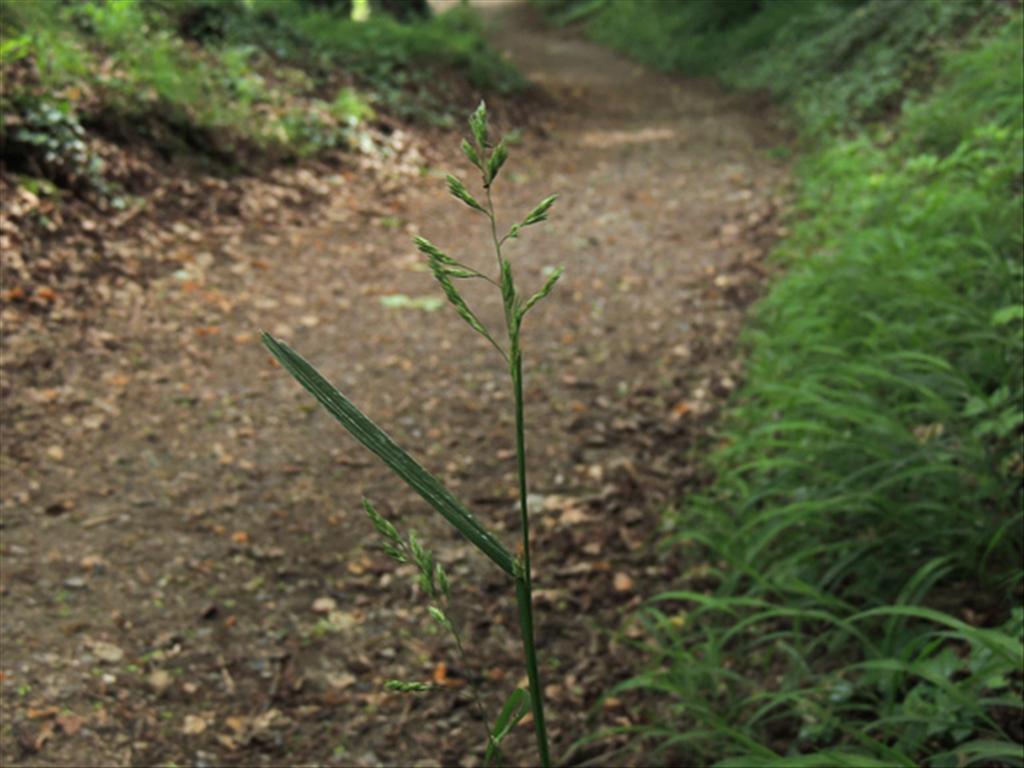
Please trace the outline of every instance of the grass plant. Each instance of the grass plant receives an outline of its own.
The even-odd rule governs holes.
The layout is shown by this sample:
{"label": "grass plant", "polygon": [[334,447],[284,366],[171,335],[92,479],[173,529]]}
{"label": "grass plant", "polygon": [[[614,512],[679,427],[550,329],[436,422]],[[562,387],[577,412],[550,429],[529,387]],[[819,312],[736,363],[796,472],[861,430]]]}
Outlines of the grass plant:
{"label": "grass plant", "polygon": [[[448,192],[475,212],[486,216],[496,258],[494,277],[458,261],[421,236],[415,240],[446,297],[461,318],[492,345],[508,366],[514,404],[521,543],[517,557],[435,478],[411,457],[288,345],[264,332],[262,340],[271,353],[353,436],[376,455],[482,553],[513,580],[521,630],[523,654],[529,684],[528,691],[518,689],[510,695],[487,737],[487,759],[497,755],[501,740],[528,712],[532,713],[540,766],[551,765],[534,634],[528,494],[525,454],[525,433],[522,355],[520,337],[523,320],[531,308],[551,292],[562,271],[555,270],[537,292],[527,297],[514,282],[512,262],[502,252],[503,245],[518,237],[523,229],[544,221],[556,197],[547,197],[519,222],[500,235],[490,190],[509,156],[505,140],[494,142],[489,134],[486,109],[482,102],[469,121],[473,141],[463,140],[461,147],[467,158],[480,173],[485,196],[479,201],[458,177],[447,176]],[[461,636],[446,607],[450,594],[446,573],[412,534],[406,539],[365,500],[364,507],[378,533],[383,537],[385,551],[399,563],[415,563],[422,592],[432,601],[428,609],[435,621],[450,634],[460,655],[464,653]],[[495,334],[481,322],[458,291],[455,280],[485,280],[501,292],[505,322],[504,335]],[[429,684],[413,681],[392,681],[389,686],[392,690],[414,692],[429,689]],[[479,694],[475,700],[482,713]]]}

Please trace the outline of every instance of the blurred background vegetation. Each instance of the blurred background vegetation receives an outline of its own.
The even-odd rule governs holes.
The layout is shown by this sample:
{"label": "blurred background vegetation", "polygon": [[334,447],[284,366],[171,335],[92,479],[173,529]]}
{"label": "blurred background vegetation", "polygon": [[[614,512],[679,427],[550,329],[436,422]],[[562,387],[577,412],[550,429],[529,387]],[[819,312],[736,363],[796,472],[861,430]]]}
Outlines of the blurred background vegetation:
{"label": "blurred background vegetation", "polygon": [[178,159],[206,158],[237,166],[261,157],[285,161],[360,142],[359,125],[381,110],[398,119],[450,125],[454,103],[466,110],[465,83],[480,91],[511,92],[523,84],[515,70],[486,46],[467,7],[434,16],[424,2],[405,0],[334,0],[96,0],[89,2],[7,2],[0,18],[0,52],[4,81],[1,103],[0,150],[7,168],[64,187],[85,184],[102,185],[102,164],[86,150],[85,132],[95,132],[119,142],[143,141]]}
{"label": "blurred background vegetation", "polygon": [[540,4],[555,24],[581,24],[589,35],[659,69],[711,76],[742,92],[766,91],[785,107],[805,149],[797,163],[797,207],[775,257],[786,269],[754,311],[747,332],[747,382],[734,400],[710,455],[716,481],[668,516],[667,547],[694,567],[639,616],[657,640],[638,648],[649,661],[645,671],[619,688],[647,691],[649,725],[634,728],[648,756],[725,765],[1022,765],[1022,743],[1022,376],[1022,26],[1016,4],[873,0],[746,0],[676,3],[557,0]]}

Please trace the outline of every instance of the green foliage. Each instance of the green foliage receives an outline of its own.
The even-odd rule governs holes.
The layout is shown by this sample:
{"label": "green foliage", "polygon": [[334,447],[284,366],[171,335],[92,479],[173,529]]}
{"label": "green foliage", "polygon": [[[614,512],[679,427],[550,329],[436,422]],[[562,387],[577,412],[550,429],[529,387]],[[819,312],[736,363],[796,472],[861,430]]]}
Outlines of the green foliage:
{"label": "green foliage", "polygon": [[315,74],[317,81],[329,81],[339,70],[348,73],[370,97],[369,104],[403,118],[447,126],[454,124],[452,108],[455,95],[448,90],[449,75],[456,75],[483,92],[509,93],[522,88],[526,82],[516,70],[485,43],[475,16],[469,9],[458,7],[436,16],[412,21],[400,21],[388,14],[374,13],[365,21],[358,21],[332,7],[322,7],[293,0],[280,0],[239,22],[226,26],[224,40],[258,46],[275,58]]}
{"label": "green foliage", "polygon": [[5,122],[4,156],[11,158],[14,169],[30,172],[35,176],[57,181],[68,188],[92,180],[101,171],[101,161],[90,152],[85,140],[85,131],[68,104],[46,100],[29,103],[23,107],[17,120]]}
{"label": "green foliage", "polygon": [[510,731],[529,713],[531,708],[530,703],[529,692],[518,687],[510,695],[506,701],[489,735],[487,750],[485,756],[485,762],[488,763],[500,754],[499,749],[500,744]]}
{"label": "green foliage", "polygon": [[[343,67],[369,82],[395,87],[411,83],[422,85],[441,67],[464,73],[474,87],[500,92],[509,92],[522,86],[524,82],[519,74],[503,59],[495,55],[483,40],[475,16],[466,9],[458,8],[419,23],[402,23],[386,15],[372,15],[367,22],[358,22],[327,9],[305,10],[301,13],[280,13],[279,22],[285,27],[280,51],[293,61],[314,62],[323,67]],[[428,71],[415,73],[415,65],[426,66]]]}
{"label": "green foliage", "polygon": [[774,0],[764,3],[741,0],[679,2],[563,0],[541,4],[557,19],[585,19],[590,36],[661,70],[713,75],[740,89],[764,89],[793,108],[805,133],[820,134],[883,118],[898,110],[906,92],[930,80],[936,65],[936,55],[942,43],[967,26],[1006,17],[1007,5],[997,0],[981,0],[969,3],[940,0]]}
{"label": "green foliage", "polygon": [[[452,78],[468,79],[475,87],[499,91],[515,90],[523,81],[511,66],[487,47],[471,14],[465,9],[402,24],[386,14],[374,14],[362,24],[333,8],[290,0],[262,3],[228,0],[94,0],[78,3],[21,2],[5,4],[0,40],[3,69],[28,61],[38,76],[13,78],[3,97],[2,112],[27,118],[56,101],[67,105],[69,119],[126,133],[140,133],[173,149],[205,150],[214,155],[233,156],[244,146],[269,151],[272,156],[301,156],[361,142],[357,132],[360,122],[374,118],[375,106],[402,117],[445,123],[454,97],[445,84]],[[334,100],[323,100],[323,92],[335,92]]]}
{"label": "green foliage", "polygon": [[345,87],[340,89],[331,104],[330,109],[332,116],[337,120],[353,127],[357,126],[362,121],[371,119],[375,116],[374,111],[368,100],[356,90],[350,87]]}
{"label": "green foliage", "polygon": [[653,692],[653,720],[671,725],[636,727],[653,745],[644,755],[666,761],[730,765],[1019,765],[1024,651],[1022,491],[1024,415],[1022,212],[1021,194],[1024,98],[1020,69],[1022,27],[1019,13],[983,46],[945,55],[938,90],[909,104],[901,120],[870,135],[834,140],[799,164],[800,196],[792,234],[776,252],[788,270],[755,309],[746,338],[751,350],[745,385],[734,402],[711,463],[717,480],[673,518],[671,539],[687,562],[707,562],[684,577],[684,587],[654,597],[642,615],[649,639],[650,669],[619,687]]}
{"label": "green foliage", "polygon": [[904,122],[905,140],[921,150],[941,154],[950,154],[962,143],[971,139],[977,130],[990,127],[999,131],[1010,131],[1011,137],[1024,131],[1024,116],[1020,109],[1020,95],[1024,87],[1024,72],[1020,65],[1021,41],[1024,32],[1018,15],[1004,30],[985,45],[945,56],[942,82],[942,97],[908,105]]}

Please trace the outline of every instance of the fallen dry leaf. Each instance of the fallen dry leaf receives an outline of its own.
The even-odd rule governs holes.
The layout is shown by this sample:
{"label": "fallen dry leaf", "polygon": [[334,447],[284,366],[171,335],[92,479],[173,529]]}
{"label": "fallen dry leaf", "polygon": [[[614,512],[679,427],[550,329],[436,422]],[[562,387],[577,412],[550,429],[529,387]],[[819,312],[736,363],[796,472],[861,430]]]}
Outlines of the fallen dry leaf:
{"label": "fallen dry leaf", "polygon": [[112,664],[118,663],[124,659],[125,654],[123,650],[118,646],[108,642],[99,640],[89,640],[85,642],[95,656],[102,661]]}
{"label": "fallen dry leaf", "polygon": [[54,716],[58,714],[60,710],[57,706],[49,706],[40,708],[30,707],[26,708],[26,717],[30,719],[40,719]]}
{"label": "fallen dry leaf", "polygon": [[147,683],[158,697],[163,695],[173,684],[173,676],[165,670],[161,669],[155,669],[146,678]]}
{"label": "fallen dry leaf", "polygon": [[331,688],[339,690],[347,689],[357,682],[357,678],[351,673],[345,672],[343,673],[328,673],[326,679]]}
{"label": "fallen dry leaf", "polygon": [[182,733],[186,735],[195,735],[202,734],[207,729],[208,725],[206,720],[199,716],[189,714],[185,716],[182,728]]}
{"label": "fallen dry leaf", "polygon": [[35,750],[39,751],[52,736],[54,734],[56,727],[56,723],[52,720],[47,720],[42,724],[38,733],[33,743]]}
{"label": "fallen dry leaf", "polygon": [[359,621],[354,614],[336,610],[331,610],[328,615],[327,620],[331,627],[336,631],[343,631],[351,629],[358,625]]}
{"label": "fallen dry leaf", "polygon": [[559,523],[566,526],[577,525],[589,521],[591,518],[582,507],[576,506],[572,506],[563,511],[559,518]]}
{"label": "fallen dry leaf", "polygon": [[681,419],[692,410],[692,406],[687,400],[681,400],[674,405],[671,411],[672,420],[677,421]]}
{"label": "fallen dry leaf", "polygon": [[229,751],[235,751],[239,746],[237,740],[226,734],[216,734],[217,741],[225,748]]}
{"label": "fallen dry leaf", "polygon": [[328,596],[316,598],[312,605],[312,609],[315,613],[328,614],[337,609],[337,604],[335,600]]}
{"label": "fallen dry leaf", "polygon": [[59,715],[56,719],[56,723],[66,735],[73,736],[81,730],[84,724],[84,718],[73,713]]}

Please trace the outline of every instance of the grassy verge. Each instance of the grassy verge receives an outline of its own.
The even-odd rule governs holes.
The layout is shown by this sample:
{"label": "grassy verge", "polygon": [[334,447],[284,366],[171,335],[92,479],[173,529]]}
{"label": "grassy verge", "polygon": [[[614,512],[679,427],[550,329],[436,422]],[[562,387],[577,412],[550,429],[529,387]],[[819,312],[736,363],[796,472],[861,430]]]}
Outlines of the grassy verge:
{"label": "grassy verge", "polygon": [[588,35],[657,69],[713,76],[726,84],[743,90],[764,90],[792,109],[804,135],[816,135],[855,128],[864,122],[886,117],[897,111],[907,91],[933,82],[941,50],[969,28],[991,26],[1005,17],[1006,3],[994,0],[965,3],[936,0],[710,0],[676,3],[636,2],[612,0],[536,0],[555,23],[583,22]]}
{"label": "grassy verge", "polygon": [[1022,141],[1021,17],[995,24],[1001,9],[986,4],[782,3],[756,4],[561,4],[562,15],[589,15],[592,32],[663,66],[717,74],[745,88],[770,84],[818,147],[798,164],[799,203],[791,235],[777,250],[788,270],[753,311],[747,333],[750,352],[746,384],[732,405],[711,463],[718,479],[699,497],[687,500],[672,518],[671,546],[695,566],[675,588],[651,598],[645,611],[647,670],[622,687],[647,691],[649,725],[635,728],[648,759],[674,764],[771,765],[1022,765],[1022,751],[1022,474]]}

